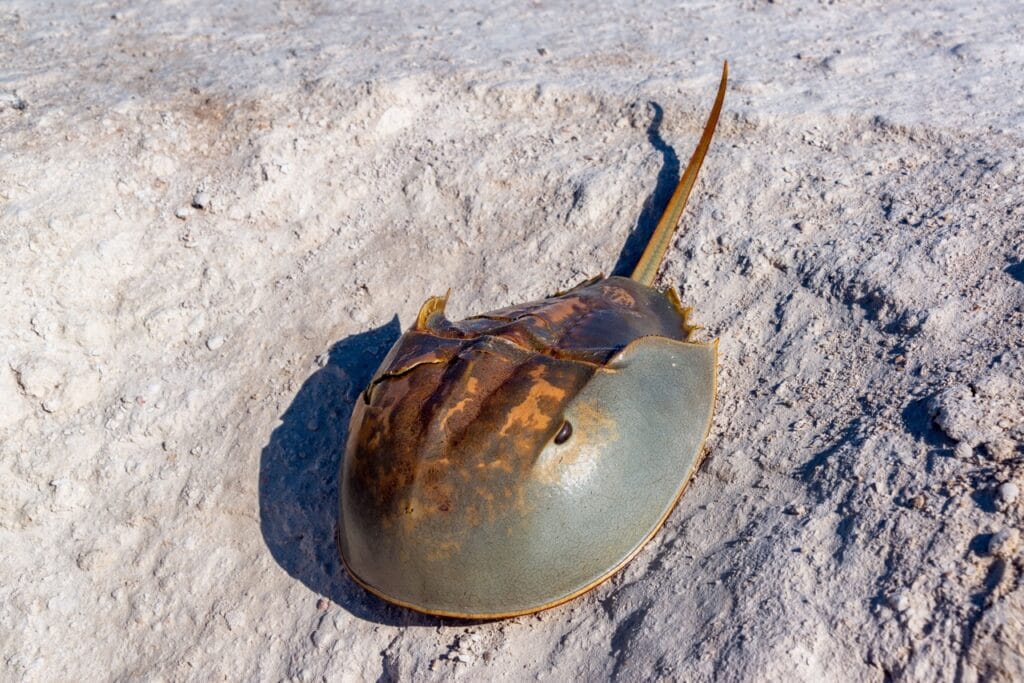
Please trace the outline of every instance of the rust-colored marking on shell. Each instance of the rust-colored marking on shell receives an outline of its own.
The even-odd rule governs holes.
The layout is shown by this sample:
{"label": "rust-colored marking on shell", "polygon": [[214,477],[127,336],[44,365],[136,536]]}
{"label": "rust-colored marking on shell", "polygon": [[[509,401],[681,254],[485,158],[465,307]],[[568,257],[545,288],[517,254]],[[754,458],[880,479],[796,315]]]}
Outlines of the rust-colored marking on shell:
{"label": "rust-colored marking on shell", "polygon": [[[466,325],[446,321],[442,310],[447,297],[432,297],[423,308],[415,328],[405,333],[375,377],[353,424],[360,428],[351,435],[351,492],[364,514],[390,521],[400,516],[411,534],[423,520],[435,514],[464,515],[477,510],[490,517],[504,513],[499,500],[482,498],[476,493],[481,488],[512,491],[514,496],[533,457],[554,435],[561,424],[561,410],[605,359],[638,337],[653,333],[684,340],[684,326],[679,309],[662,295],[624,278],[610,278],[572,289],[560,296],[508,309]],[[460,483],[470,478],[477,485],[467,488]]]}

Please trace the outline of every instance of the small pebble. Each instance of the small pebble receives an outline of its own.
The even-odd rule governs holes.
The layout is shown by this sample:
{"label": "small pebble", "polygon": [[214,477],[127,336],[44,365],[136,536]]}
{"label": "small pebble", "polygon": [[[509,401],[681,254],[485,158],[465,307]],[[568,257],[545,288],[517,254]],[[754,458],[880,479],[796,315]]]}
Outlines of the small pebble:
{"label": "small pebble", "polygon": [[911,603],[909,596],[904,592],[900,592],[890,597],[889,601],[891,606],[898,612],[905,612],[910,609]]}
{"label": "small pebble", "polygon": [[1019,543],[1020,539],[1019,532],[1015,529],[1004,529],[993,534],[989,541],[988,548],[989,555],[1003,557],[1008,557],[1014,552]]}
{"label": "small pebble", "polygon": [[802,515],[806,514],[806,506],[799,504],[790,504],[784,509],[784,513],[788,515],[802,516]]}
{"label": "small pebble", "polygon": [[1005,482],[998,487],[997,494],[999,501],[1007,505],[1013,504],[1017,499],[1019,495],[1019,487],[1013,482]]}
{"label": "small pebble", "polygon": [[316,607],[318,611],[324,611],[329,607],[330,603],[328,599],[324,597],[320,597],[317,602]]}
{"label": "small pebble", "polygon": [[207,340],[206,345],[209,350],[216,350],[223,346],[226,340],[224,336],[218,336],[212,337]]}
{"label": "small pebble", "polygon": [[193,197],[192,202],[192,207],[199,209],[207,209],[210,201],[210,197],[208,193],[204,191],[197,191]]}
{"label": "small pebble", "polygon": [[54,413],[60,410],[62,406],[62,401],[57,397],[51,397],[44,400],[41,405],[44,411],[48,413]]}
{"label": "small pebble", "polygon": [[1013,456],[1016,449],[1014,441],[1008,438],[998,438],[985,444],[985,449],[992,459],[999,463],[1007,460]]}
{"label": "small pebble", "polygon": [[0,93],[0,107],[6,105],[18,111],[25,111],[28,107],[28,102],[14,93]]}
{"label": "small pebble", "polygon": [[909,502],[910,506],[914,509],[919,510],[924,509],[926,501],[925,498],[922,494],[918,494],[911,498]]}
{"label": "small pebble", "polygon": [[188,218],[191,213],[191,209],[188,207],[180,207],[176,209],[174,215],[179,219],[184,220]]}
{"label": "small pebble", "polygon": [[93,571],[101,567],[103,563],[103,554],[96,550],[90,550],[80,554],[76,559],[76,563],[79,568],[84,571]]}
{"label": "small pebble", "polygon": [[241,609],[235,609],[224,614],[224,618],[230,631],[245,627],[247,621],[247,617],[245,612]]}
{"label": "small pebble", "polygon": [[962,441],[957,444],[954,450],[955,457],[962,459],[969,459],[973,452],[973,448],[966,442]]}

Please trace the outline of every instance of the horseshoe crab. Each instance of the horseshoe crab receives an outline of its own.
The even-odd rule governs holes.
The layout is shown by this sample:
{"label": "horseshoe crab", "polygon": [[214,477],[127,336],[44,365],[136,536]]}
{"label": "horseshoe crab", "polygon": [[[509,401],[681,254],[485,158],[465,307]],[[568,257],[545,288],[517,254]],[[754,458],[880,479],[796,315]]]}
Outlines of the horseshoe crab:
{"label": "horseshoe crab", "polygon": [[412,327],[399,338],[354,407],[340,478],[340,517],[337,540],[343,562],[356,583],[384,600],[428,614],[466,618],[497,618],[530,613],[560,604],[595,587],[623,567],[662,526],[698,466],[712,418],[716,386],[717,342],[696,343],[688,313],[672,288],[661,293],[652,286],[713,135],[724,99],[728,70],[725,63],[717,96],[696,150],[631,277],[596,277],[541,301],[506,308],[453,323],[443,315],[448,296],[428,298]]}

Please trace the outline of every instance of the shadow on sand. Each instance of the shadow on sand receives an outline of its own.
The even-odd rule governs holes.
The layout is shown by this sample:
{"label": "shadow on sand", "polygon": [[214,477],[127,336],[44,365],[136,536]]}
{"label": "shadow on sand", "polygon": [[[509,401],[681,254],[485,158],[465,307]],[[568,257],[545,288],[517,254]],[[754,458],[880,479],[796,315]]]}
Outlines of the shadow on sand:
{"label": "shadow on sand", "polygon": [[662,155],[663,163],[656,180],[656,184],[622,249],[611,275],[627,277],[631,274],[656,227],[659,219],[674,191],[680,177],[680,161],[673,148],[667,144],[660,135],[660,128],[663,117],[663,108],[655,102],[648,102],[655,114],[647,130],[647,137],[652,147]]}
{"label": "shadow on sand", "polygon": [[397,316],[384,326],[340,340],[330,348],[327,363],[307,379],[282,417],[261,455],[259,479],[259,497],[261,528],[265,543],[279,565],[314,592],[329,599],[358,618],[387,625],[437,625],[442,621],[390,605],[365,592],[348,577],[338,557],[334,536],[338,512],[338,474],[353,403],[401,332]]}

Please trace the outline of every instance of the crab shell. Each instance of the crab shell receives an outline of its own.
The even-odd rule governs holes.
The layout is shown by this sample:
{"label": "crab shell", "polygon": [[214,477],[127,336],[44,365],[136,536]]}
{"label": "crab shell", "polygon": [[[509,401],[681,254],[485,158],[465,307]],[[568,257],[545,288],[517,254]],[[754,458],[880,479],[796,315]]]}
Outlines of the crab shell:
{"label": "crab shell", "polygon": [[338,540],[344,565],[359,584],[385,600],[429,614],[470,618],[494,618],[528,613],[556,605],[597,586],[630,560],[663,524],[697,466],[710,425],[715,395],[717,345],[690,342],[693,329],[674,291],[661,292],[624,277],[596,278],[544,300],[453,322],[444,317],[445,296],[427,300],[414,326],[397,341],[355,406],[342,468]]}

